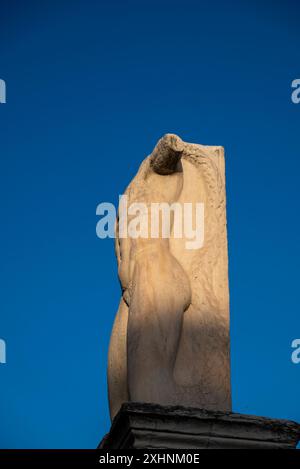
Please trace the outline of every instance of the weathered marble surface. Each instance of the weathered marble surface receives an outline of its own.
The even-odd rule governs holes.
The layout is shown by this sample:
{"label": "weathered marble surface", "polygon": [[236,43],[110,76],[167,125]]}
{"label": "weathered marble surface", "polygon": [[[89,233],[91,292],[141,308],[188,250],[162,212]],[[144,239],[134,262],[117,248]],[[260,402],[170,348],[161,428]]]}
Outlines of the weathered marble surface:
{"label": "weathered marble surface", "polygon": [[150,402],[165,405],[182,405],[227,411],[231,409],[229,343],[229,296],[228,291],[226,214],[224,152],[222,147],[190,144],[171,134],[167,134],[160,140],[150,156],[143,161],[137,174],[124,193],[128,196],[128,203],[141,202],[148,204],[152,202],[203,202],[205,212],[205,234],[203,248],[191,250],[186,249],[186,239],[175,239],[171,233],[170,239],[120,239],[116,238],[116,250],[122,294],[112,333],[109,352],[108,375],[110,409],[112,419],[125,401]]}
{"label": "weathered marble surface", "polygon": [[173,407],[131,402],[123,404],[113,423],[109,433],[102,441],[98,448],[107,449],[167,449],[171,450],[184,449],[295,449],[300,437],[300,425],[292,421],[225,412],[208,411],[202,409],[186,408],[179,406]]}

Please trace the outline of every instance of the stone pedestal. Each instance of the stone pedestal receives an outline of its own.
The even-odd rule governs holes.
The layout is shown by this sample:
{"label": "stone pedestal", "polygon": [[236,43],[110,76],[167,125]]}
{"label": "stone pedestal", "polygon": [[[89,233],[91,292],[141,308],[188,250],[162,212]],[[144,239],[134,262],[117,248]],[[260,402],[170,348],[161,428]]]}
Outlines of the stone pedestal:
{"label": "stone pedestal", "polygon": [[162,406],[153,404],[125,402],[115,418],[110,431],[101,442],[99,448],[108,450],[113,449],[218,449],[295,449],[300,437],[300,425],[292,421],[238,414],[237,413],[208,411],[200,409],[177,406]]}

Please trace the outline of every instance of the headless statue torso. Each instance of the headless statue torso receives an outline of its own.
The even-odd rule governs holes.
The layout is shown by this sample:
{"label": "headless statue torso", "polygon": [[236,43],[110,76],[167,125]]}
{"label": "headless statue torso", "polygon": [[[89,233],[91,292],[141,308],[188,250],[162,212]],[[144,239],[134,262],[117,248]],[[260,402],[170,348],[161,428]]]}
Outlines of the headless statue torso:
{"label": "headless statue torso", "polygon": [[[163,405],[181,405],[216,410],[231,410],[229,347],[229,298],[228,291],[226,213],[224,157],[223,147],[211,147],[185,143],[175,135],[167,134],[158,143],[150,156],[144,160],[137,174],[126,190],[128,205],[142,203],[148,206],[154,203],[204,204],[204,241],[202,246],[196,249],[187,249],[187,239],[175,237],[172,229],[167,239],[160,230],[156,238],[151,237],[150,228],[148,237],[120,238],[117,224],[116,249],[122,294],[110,341],[108,371],[108,381],[111,418],[117,413],[123,402],[128,401],[157,403]],[[144,217],[151,217],[148,211]]]}

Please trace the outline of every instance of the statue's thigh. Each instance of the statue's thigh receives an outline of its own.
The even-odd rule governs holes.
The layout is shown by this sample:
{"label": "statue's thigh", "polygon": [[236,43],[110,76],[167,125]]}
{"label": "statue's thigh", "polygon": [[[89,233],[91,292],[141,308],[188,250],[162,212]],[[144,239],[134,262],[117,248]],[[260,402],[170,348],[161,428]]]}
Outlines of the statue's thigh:
{"label": "statue's thigh", "polygon": [[108,360],[108,380],[109,398],[111,419],[118,411],[123,402],[128,401],[127,369],[127,334],[128,312],[128,307],[122,297],[121,299],[117,315],[115,319],[110,341]]}

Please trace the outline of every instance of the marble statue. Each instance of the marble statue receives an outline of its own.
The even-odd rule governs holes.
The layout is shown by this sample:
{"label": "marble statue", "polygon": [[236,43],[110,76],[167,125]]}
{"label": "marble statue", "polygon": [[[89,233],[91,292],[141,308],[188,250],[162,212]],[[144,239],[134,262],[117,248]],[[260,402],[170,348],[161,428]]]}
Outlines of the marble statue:
{"label": "marble statue", "polygon": [[[169,237],[163,236],[161,228],[157,237],[151,237],[150,228],[148,237],[120,237],[119,232],[119,218],[116,227],[116,253],[122,294],[111,337],[108,362],[108,383],[111,419],[125,401],[156,403],[163,405],[180,405],[211,410],[231,411],[229,336],[229,302],[224,152],[222,147],[185,143],[177,135],[167,134],[158,141],[151,155],[145,159],[125,192],[129,204],[144,204],[148,207],[153,203],[202,203],[204,207],[204,232],[203,245],[196,249],[187,249],[185,236],[175,238],[172,227]],[[149,212],[143,216],[150,218]],[[129,214],[127,224],[131,219]]]}

